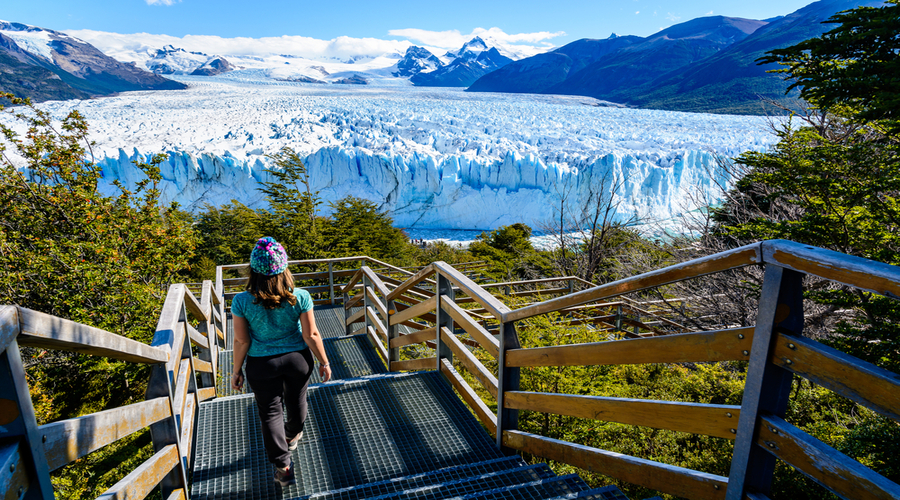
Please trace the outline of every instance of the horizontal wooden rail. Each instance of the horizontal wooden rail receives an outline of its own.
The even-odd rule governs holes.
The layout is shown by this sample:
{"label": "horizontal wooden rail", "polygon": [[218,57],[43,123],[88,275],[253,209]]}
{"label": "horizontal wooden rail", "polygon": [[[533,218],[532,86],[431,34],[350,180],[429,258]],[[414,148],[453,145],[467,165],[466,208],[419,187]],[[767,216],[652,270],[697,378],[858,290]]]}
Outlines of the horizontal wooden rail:
{"label": "horizontal wooden rail", "polygon": [[436,339],[436,327],[430,327],[430,328],[412,333],[403,334],[390,340],[390,348],[396,348],[415,344],[419,344],[427,341]]}
{"label": "horizontal wooden rail", "polygon": [[778,366],[791,371],[856,402],[880,414],[895,420],[900,420],[900,375],[883,369],[837,350],[806,338],[785,334],[777,334],[771,362]]}
{"label": "horizontal wooden rail", "polygon": [[757,444],[780,459],[805,473],[830,490],[845,498],[857,500],[894,500],[900,498],[900,486],[818,440],[780,418],[769,415],[762,418]]}
{"label": "horizontal wooden rail", "polygon": [[454,285],[467,295],[476,299],[476,302],[480,304],[484,307],[497,319],[505,318],[505,315],[510,312],[509,308],[495,297],[475,283],[470,279],[444,262],[438,261],[433,264],[435,270],[445,277]]}
{"label": "horizontal wooden rail", "polygon": [[503,282],[491,283],[480,285],[483,289],[507,286],[515,286],[562,282],[573,280],[580,280],[580,278],[573,276],[569,276],[567,277],[543,278],[539,279],[507,282]]}
{"label": "horizontal wooden rail", "polygon": [[660,363],[704,362],[734,360],[748,360],[754,331],[754,327],[747,327],[723,330],[670,335],[666,336],[570,345],[508,350],[506,354],[506,367],[551,366],[579,366]]}
{"label": "horizontal wooden rail", "polygon": [[589,471],[598,473],[651,489],[694,500],[724,500],[727,483],[726,477],[705,473],[599,449],[518,431],[503,431],[502,441],[504,445],[536,456],[569,464]]}
{"label": "horizontal wooden rail", "polygon": [[453,367],[451,363],[447,358],[441,359],[440,371],[454,387],[460,395],[468,404],[477,417],[492,435],[496,437],[497,427],[497,423],[496,416],[478,396],[471,387]]}
{"label": "horizontal wooden rail", "polygon": [[97,498],[97,500],[129,500],[146,498],[149,494],[174,467],[181,461],[175,444],[164,447],[136,469],[122,479],[111,488]]}
{"label": "horizontal wooden rail", "polygon": [[360,308],[360,310],[346,318],[346,325],[350,325],[360,321],[364,319],[366,312],[364,308]]}
{"label": "horizontal wooden rail", "polygon": [[384,337],[387,338],[388,334],[387,329],[382,323],[375,311],[372,307],[366,307],[366,314],[375,330]]}
{"label": "horizontal wooden rail", "polygon": [[349,298],[344,304],[345,310],[348,310],[358,305],[365,297],[363,293],[359,293]]}
{"label": "horizontal wooden rail", "polygon": [[742,247],[702,258],[598,286],[572,294],[511,311],[501,319],[505,322],[520,320],[578,305],[606,299],[628,293],[635,292],[705,275],[761,263],[762,257],[759,242]]}
{"label": "horizontal wooden rail", "polygon": [[434,370],[437,362],[435,357],[430,357],[426,358],[422,358],[390,362],[390,371],[411,371]]}
{"label": "horizontal wooden rail", "polygon": [[428,312],[432,312],[436,309],[437,297],[434,296],[406,309],[393,313],[390,317],[390,324],[391,326],[399,324],[403,322],[420,316]]}
{"label": "horizontal wooden rail", "polygon": [[617,398],[579,395],[572,395],[509,391],[504,395],[504,408],[525,410],[657,428],[730,439],[734,440],[740,414],[740,406],[733,406]]}
{"label": "horizontal wooden rail", "polygon": [[762,243],[762,255],[765,262],[845,284],[857,288],[900,300],[900,267],[886,264],[829,250],[784,240],[770,240]]}
{"label": "horizontal wooden rail", "polygon": [[396,286],[396,288],[389,293],[387,299],[389,301],[395,299],[418,284],[431,276],[436,272],[433,265],[426,266],[403,282]]}
{"label": "horizontal wooden rail", "polygon": [[168,352],[164,350],[100,329],[24,308],[17,307],[20,330],[17,342],[20,346],[27,346],[70,351],[107,357],[119,360],[142,363],[155,363],[168,361]]}
{"label": "horizontal wooden rail", "polygon": [[[434,293],[415,286],[409,286],[403,290],[401,295],[408,295],[416,298],[419,300],[428,298],[434,295]],[[385,284],[397,287],[405,282],[386,276],[381,275],[380,277]],[[400,295],[396,295],[393,300],[399,299]],[[410,278],[411,281],[414,278]],[[390,296],[394,294],[389,294]]]}
{"label": "horizontal wooden rail", "polygon": [[508,295],[511,297],[523,297],[539,295],[543,295],[560,294],[569,293],[570,290],[566,286],[566,288],[539,289],[531,290],[527,290],[515,292],[512,292]]}
{"label": "horizontal wooden rail", "polygon": [[51,471],[68,464],[92,452],[171,416],[171,411],[168,398],[162,397],[75,418],[51,423],[39,427],[39,432],[45,439],[43,444],[49,467]]}
{"label": "horizontal wooden rail", "polygon": [[377,293],[383,297],[387,297],[390,291],[377,274],[373,272],[370,268],[364,266],[361,270],[368,279],[374,288]]}
{"label": "horizontal wooden rail", "polygon": [[478,341],[483,348],[496,360],[499,356],[499,340],[489,333],[480,325],[471,319],[467,312],[451,301],[441,301],[442,310],[448,313],[453,319],[458,324],[474,339]]}
{"label": "horizontal wooden rail", "polygon": [[459,358],[459,360],[493,397],[496,399],[498,394],[498,380],[488,370],[456,337],[450,330],[443,326],[441,329],[441,338]]}
{"label": "horizontal wooden rail", "polygon": [[384,318],[386,322],[388,317],[388,312],[386,307],[380,298],[376,295],[374,290],[370,287],[366,287],[366,293],[372,305],[379,313],[381,318]]}

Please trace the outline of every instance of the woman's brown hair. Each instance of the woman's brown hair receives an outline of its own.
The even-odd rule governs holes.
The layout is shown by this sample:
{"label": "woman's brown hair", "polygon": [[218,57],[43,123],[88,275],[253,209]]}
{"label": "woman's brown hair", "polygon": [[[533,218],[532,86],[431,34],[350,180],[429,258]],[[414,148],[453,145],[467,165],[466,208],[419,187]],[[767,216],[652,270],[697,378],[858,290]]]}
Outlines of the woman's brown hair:
{"label": "woman's brown hair", "polygon": [[296,305],[297,299],[293,292],[294,288],[294,281],[290,269],[286,268],[282,273],[269,276],[261,274],[251,270],[250,275],[247,282],[246,289],[255,297],[254,304],[262,303],[264,309],[275,309],[280,307],[284,301],[288,302],[291,306]]}

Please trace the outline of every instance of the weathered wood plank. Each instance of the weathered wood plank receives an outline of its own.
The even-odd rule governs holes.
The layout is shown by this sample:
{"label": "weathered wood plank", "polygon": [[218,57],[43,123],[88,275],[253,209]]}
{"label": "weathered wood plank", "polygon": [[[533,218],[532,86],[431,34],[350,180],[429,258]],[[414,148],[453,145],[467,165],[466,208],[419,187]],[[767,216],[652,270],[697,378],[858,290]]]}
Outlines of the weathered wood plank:
{"label": "weathered wood plank", "polygon": [[386,327],[383,325],[380,319],[377,315],[374,309],[371,306],[366,308],[366,315],[370,320],[373,326],[377,332],[386,338],[388,335]]}
{"label": "weathered wood plank", "polygon": [[457,371],[453,367],[451,363],[448,359],[442,359],[440,367],[441,372],[466,402],[492,436],[496,437],[496,430],[497,428],[496,417],[493,413]]}
{"label": "weathered wood plank", "polygon": [[487,291],[475,283],[470,279],[449,265],[442,261],[438,261],[433,264],[434,268],[448,279],[464,293],[470,297],[475,298],[477,302],[483,306],[496,318],[505,321],[505,315],[512,311],[508,307]]}
{"label": "weathered wood plank", "polygon": [[740,406],[734,406],[703,404],[590,396],[510,391],[505,393],[504,407],[512,409],[526,410],[634,425],[733,439],[740,413]]}
{"label": "weathered wood plank", "polygon": [[216,390],[213,386],[208,388],[204,388],[198,389],[197,393],[199,401],[205,401],[212,398],[216,397]]}
{"label": "weathered wood plank", "polygon": [[763,261],[759,242],[746,246],[657,270],[591,288],[562,297],[524,307],[508,313],[501,319],[505,322],[514,321],[570,307],[600,300],[709,274],[760,263]]}
{"label": "weathered wood plank", "polygon": [[459,358],[460,361],[493,397],[497,399],[498,391],[498,380],[488,370],[456,337],[447,327],[441,327],[441,338]]}
{"label": "weathered wood plank", "polygon": [[22,459],[22,454],[20,450],[19,443],[14,442],[11,442],[0,445],[0,494],[4,500],[18,500],[23,496],[18,493],[21,491],[27,491],[29,487],[29,479],[26,470],[27,466]]}
{"label": "weathered wood plank", "polygon": [[530,285],[537,284],[561,282],[566,282],[570,280],[580,280],[580,278],[573,276],[569,276],[565,277],[545,278],[531,280],[527,280],[508,282],[498,282],[481,285],[483,289],[491,288],[509,286]]}
{"label": "weathered wood plank", "polygon": [[541,289],[533,290],[528,290],[516,292],[511,292],[508,296],[515,297],[524,297],[538,295],[564,294],[569,292],[568,286],[564,288]]}
{"label": "weathered wood plank", "polygon": [[506,352],[506,366],[511,367],[548,366],[576,366],[620,364],[703,362],[749,359],[749,352],[754,331],[754,327],[746,327],[716,331],[679,334],[666,336],[570,345],[522,349],[512,349]]}
{"label": "weathered wood plank", "polygon": [[450,315],[456,323],[460,325],[471,337],[479,342],[484,349],[496,359],[499,357],[499,340],[489,333],[480,325],[471,319],[467,312],[451,301],[441,301],[441,308]]}
{"label": "weathered wood plank", "polygon": [[385,305],[380,298],[376,295],[374,290],[370,287],[366,287],[366,292],[370,300],[370,304],[372,304],[380,314],[382,319],[384,317],[387,322],[388,314],[387,309]]}
{"label": "weathered wood plank", "polygon": [[344,304],[345,310],[348,310],[355,306],[364,299],[364,293],[359,293],[349,298]]}
{"label": "weathered wood plank", "polygon": [[[183,348],[184,337],[186,333],[183,325],[180,321],[183,310],[183,285],[174,284],[169,287],[151,345],[165,350],[169,356],[166,366],[167,370],[173,370],[176,364],[181,357],[181,352]],[[168,390],[168,379],[162,379],[157,382],[160,384],[159,391]]]}
{"label": "weathered wood plank", "polygon": [[398,299],[397,298],[411,288],[429,277],[435,273],[435,269],[433,265],[427,265],[401,283],[397,285],[395,289],[388,294],[387,301]]}
{"label": "weathered wood plank", "polygon": [[6,305],[0,307],[0,353],[4,352],[12,341],[15,340],[19,333],[19,324],[18,311],[16,306]]}
{"label": "weathered wood plank", "polygon": [[19,345],[63,350],[108,357],[131,362],[146,363],[166,362],[168,358],[167,351],[100,329],[24,308],[17,307],[20,331],[17,341]]}
{"label": "weathered wood plank", "polygon": [[366,327],[366,333],[372,342],[376,349],[381,355],[386,364],[388,363],[389,357],[388,352],[379,338],[377,334],[374,329],[370,326]]}
{"label": "weathered wood plank", "polygon": [[193,327],[189,324],[187,324],[186,327],[190,338],[193,343],[203,348],[209,348],[209,343],[207,338]]}
{"label": "weathered wood plank", "polygon": [[697,500],[720,500],[724,498],[727,481],[726,477],[705,473],[599,449],[518,431],[503,431],[503,442],[505,446],[548,459],[557,461],[616,478],[630,483],[677,496]]}
{"label": "weathered wood plank", "polygon": [[346,324],[349,325],[361,321],[364,317],[366,313],[366,309],[360,309],[360,310],[346,318]]}
{"label": "weathered wood plank", "polygon": [[900,486],[818,440],[780,418],[769,415],[763,417],[757,444],[777,457],[813,478],[818,482],[844,498],[859,500],[895,500],[900,498]]}
{"label": "weathered wood plank", "polygon": [[421,316],[421,315],[435,310],[437,302],[437,296],[432,297],[401,311],[395,312],[390,318],[390,325],[392,326],[417,317]]}
{"label": "weathered wood plank", "polygon": [[211,373],[213,372],[212,365],[210,362],[195,358],[193,361],[193,364],[195,372]]}
{"label": "weathered wood plank", "polygon": [[176,375],[173,399],[174,409],[177,415],[182,415],[189,392],[189,384],[193,376],[191,372],[190,359],[185,357],[179,364],[179,370]]}
{"label": "weathered wood plank", "polygon": [[436,327],[433,327],[413,333],[403,334],[391,340],[390,345],[391,348],[395,348],[424,342],[436,339]]}
{"label": "weathered wood plank", "polygon": [[850,399],[874,411],[895,420],[900,420],[900,375],[883,369],[842,352],[806,338],[778,332],[771,362],[785,369],[789,370]]}
{"label": "weathered wood plank", "polygon": [[390,369],[392,371],[412,371],[435,370],[437,365],[437,361],[435,357],[429,357],[427,358],[423,358],[391,362]]}
{"label": "weathered wood plank", "polygon": [[175,466],[179,464],[180,458],[176,445],[172,444],[164,447],[154,455],[104,493],[97,498],[97,500],[135,500],[145,498]]}
{"label": "weathered wood plank", "polygon": [[382,281],[378,274],[377,275],[374,271],[367,267],[361,268],[368,278],[374,289],[377,293],[383,297],[387,297],[390,291],[387,287]]}
{"label": "weathered wood plank", "polygon": [[48,463],[51,471],[68,464],[81,457],[125,437],[154,423],[171,416],[171,412],[168,398],[162,397],[71,419],[51,423],[39,427],[40,434],[47,438],[43,444]]}
{"label": "weathered wood plank", "polygon": [[900,299],[900,267],[882,263],[833,251],[785,240],[770,240],[762,243],[763,261],[784,267],[897,299]]}
{"label": "weathered wood plank", "polygon": [[184,295],[184,303],[187,311],[196,321],[205,322],[209,321],[206,311],[202,307],[200,303],[191,291],[187,287],[183,287]]}
{"label": "weathered wood plank", "polygon": [[360,282],[364,275],[361,269],[355,272],[353,276],[349,279],[348,283],[341,289],[341,293],[346,294],[353,290],[356,286]]}
{"label": "weathered wood plank", "polygon": [[194,413],[196,411],[197,401],[194,397],[189,397],[182,416],[182,425],[180,441],[180,448],[185,465],[188,470],[192,469],[191,459],[192,455],[191,451],[194,440],[194,426],[195,422]]}
{"label": "weathered wood plank", "polygon": [[[401,295],[407,295],[421,299],[425,299],[435,294],[430,291],[414,286],[410,286],[404,290],[392,300],[399,300]],[[386,276],[381,276],[382,281],[395,287],[396,287],[406,282]]]}

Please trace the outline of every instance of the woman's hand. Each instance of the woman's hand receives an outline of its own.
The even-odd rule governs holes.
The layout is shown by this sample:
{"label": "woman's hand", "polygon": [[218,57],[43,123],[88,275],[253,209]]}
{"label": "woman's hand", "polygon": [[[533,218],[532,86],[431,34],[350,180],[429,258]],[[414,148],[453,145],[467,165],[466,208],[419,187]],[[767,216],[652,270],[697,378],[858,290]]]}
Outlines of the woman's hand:
{"label": "woman's hand", "polygon": [[322,380],[322,382],[326,382],[330,379],[332,374],[330,366],[327,362],[326,364],[319,364],[319,374]]}
{"label": "woman's hand", "polygon": [[244,376],[241,370],[232,375],[231,381],[231,385],[233,390],[242,390],[244,383]]}

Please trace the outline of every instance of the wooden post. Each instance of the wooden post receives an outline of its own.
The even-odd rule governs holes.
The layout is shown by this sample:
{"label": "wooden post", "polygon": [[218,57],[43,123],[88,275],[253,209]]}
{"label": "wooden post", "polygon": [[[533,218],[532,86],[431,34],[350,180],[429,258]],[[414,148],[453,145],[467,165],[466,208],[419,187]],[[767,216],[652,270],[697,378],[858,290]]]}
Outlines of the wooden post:
{"label": "wooden post", "polygon": [[200,385],[203,387],[215,387],[215,376],[217,372],[218,350],[218,340],[215,330],[215,326],[211,294],[212,290],[211,282],[207,280],[203,282],[201,290],[201,305],[208,305],[208,309],[203,312],[208,315],[206,319],[198,324],[198,330],[207,340],[207,348],[200,347],[198,353],[198,358],[211,364],[212,369],[212,373],[206,373],[204,372],[200,374]]}
{"label": "wooden post", "polygon": [[445,344],[441,338],[441,331],[442,327],[446,327],[450,332],[454,332],[454,323],[452,317],[442,311],[442,303],[445,301],[454,301],[455,297],[452,282],[438,272],[437,277],[436,326],[437,324],[436,345],[436,357],[437,363],[436,370],[440,371],[441,359],[445,358],[452,362],[453,357],[453,353],[450,347]]}
{"label": "wooden post", "polygon": [[767,263],[765,272],[757,322],[751,347],[750,357],[734,448],[725,500],[741,500],[749,493],[770,494],[776,458],[755,444],[761,413],[784,417],[788,405],[793,376],[791,372],[768,362],[774,345],[775,330],[801,336],[804,324],[803,305],[802,274]]}
{"label": "wooden post", "polygon": [[[54,495],[49,468],[31,400],[30,393],[26,379],[26,375],[15,336],[13,336],[6,348],[0,355],[0,403],[3,407],[3,412],[0,416],[0,440],[13,442],[18,441],[21,462],[24,466],[28,482],[27,487],[20,485],[16,491],[0,491],[8,498],[31,500],[53,500]],[[14,327],[18,331],[18,316],[13,307],[0,312],[3,316],[11,315],[15,325],[1,325]],[[5,471],[12,475],[13,471]]]}
{"label": "wooden post", "polygon": [[368,295],[367,290],[371,285],[370,281],[367,276],[363,275],[363,287],[362,291],[363,295],[363,309],[364,313],[363,318],[365,321],[366,332],[372,324],[372,322],[368,314],[368,310],[370,306],[370,299]]}
{"label": "wooden post", "polygon": [[[351,315],[351,308],[345,308],[344,308],[344,313],[345,335],[348,336],[352,334],[352,329],[351,325],[347,323],[347,321]],[[342,295],[342,300],[344,306],[349,303],[349,295],[345,290]]]}
{"label": "wooden post", "polygon": [[574,293],[574,280],[570,279],[568,281],[568,294],[570,294]]}
{"label": "wooden post", "polygon": [[397,312],[395,300],[391,300],[387,302],[387,309],[388,315],[385,319],[386,323],[388,325],[388,352],[389,356],[388,363],[389,372],[391,363],[394,362],[399,361],[399,348],[393,347],[390,345],[393,339],[399,337],[399,324],[391,325],[391,317]]}
{"label": "wooden post", "polygon": [[335,303],[334,282],[334,277],[333,262],[329,262],[328,264],[329,284],[329,288],[330,300],[332,307]]}
{"label": "wooden post", "polygon": [[518,430],[518,410],[504,409],[505,392],[519,390],[520,378],[520,368],[511,368],[505,367],[506,350],[511,349],[517,349],[521,347],[518,338],[514,322],[503,322],[500,327],[498,368],[497,424],[496,441],[497,445],[502,448],[503,430]]}

